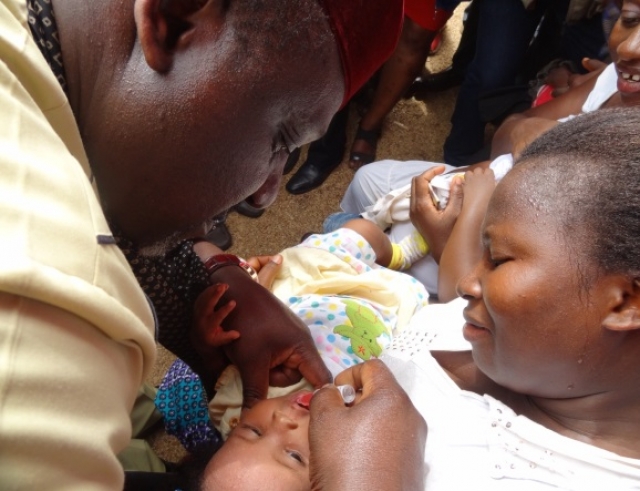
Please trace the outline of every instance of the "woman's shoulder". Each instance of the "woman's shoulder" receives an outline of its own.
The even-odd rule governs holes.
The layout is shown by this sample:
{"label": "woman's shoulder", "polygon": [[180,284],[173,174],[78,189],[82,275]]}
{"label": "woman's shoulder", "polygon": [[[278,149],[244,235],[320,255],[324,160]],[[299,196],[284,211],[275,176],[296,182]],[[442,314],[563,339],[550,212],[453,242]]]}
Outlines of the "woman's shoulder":
{"label": "woman's shoulder", "polygon": [[504,401],[512,400],[521,396],[499,385],[482,372],[477,366],[474,361],[471,351],[432,351],[431,354],[445,372],[460,389],[475,393],[481,395],[489,394],[494,398]]}

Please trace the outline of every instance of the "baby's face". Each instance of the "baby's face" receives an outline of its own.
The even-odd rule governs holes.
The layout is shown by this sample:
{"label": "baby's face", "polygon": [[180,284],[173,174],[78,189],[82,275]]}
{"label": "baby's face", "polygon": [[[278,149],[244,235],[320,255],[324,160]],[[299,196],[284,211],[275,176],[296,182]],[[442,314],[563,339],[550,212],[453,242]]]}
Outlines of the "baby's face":
{"label": "baby's face", "polygon": [[309,471],[309,415],[308,404],[310,392],[302,391],[287,396],[261,401],[251,409],[243,411],[240,422],[230,434],[227,441],[209,462],[205,470],[203,489],[220,489],[305,490],[310,490]]}

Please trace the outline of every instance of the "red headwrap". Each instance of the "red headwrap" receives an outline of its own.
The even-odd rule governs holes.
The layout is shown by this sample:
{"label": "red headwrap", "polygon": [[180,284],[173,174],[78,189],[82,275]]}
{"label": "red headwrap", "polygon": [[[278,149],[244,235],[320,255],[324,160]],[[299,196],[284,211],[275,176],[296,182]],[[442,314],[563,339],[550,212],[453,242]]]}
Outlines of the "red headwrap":
{"label": "red headwrap", "polygon": [[401,31],[403,19],[403,0],[318,0],[329,16],[329,20],[335,35],[341,57],[345,86],[343,106],[390,56],[395,48]]}

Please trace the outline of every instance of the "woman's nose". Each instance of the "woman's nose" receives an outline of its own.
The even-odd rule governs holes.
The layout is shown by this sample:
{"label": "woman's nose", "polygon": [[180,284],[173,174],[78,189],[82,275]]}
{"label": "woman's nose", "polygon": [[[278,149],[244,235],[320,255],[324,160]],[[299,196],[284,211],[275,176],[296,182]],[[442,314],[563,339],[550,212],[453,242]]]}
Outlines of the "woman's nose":
{"label": "woman's nose", "polygon": [[626,39],[619,44],[616,51],[620,60],[628,61],[640,59],[640,26],[633,29],[626,38]]}
{"label": "woman's nose", "polygon": [[476,263],[473,269],[459,280],[456,287],[456,291],[459,296],[467,300],[481,297],[482,293],[481,285],[479,279],[479,273],[482,266],[482,259]]}

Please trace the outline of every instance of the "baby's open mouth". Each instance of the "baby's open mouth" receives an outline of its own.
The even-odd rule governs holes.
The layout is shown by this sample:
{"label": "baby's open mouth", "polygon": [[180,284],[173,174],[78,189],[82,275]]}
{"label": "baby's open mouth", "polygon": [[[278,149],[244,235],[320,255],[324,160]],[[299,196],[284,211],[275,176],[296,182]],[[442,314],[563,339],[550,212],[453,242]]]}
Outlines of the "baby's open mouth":
{"label": "baby's open mouth", "polygon": [[313,393],[311,392],[306,392],[301,394],[300,394],[296,397],[295,402],[301,407],[305,409],[309,410],[311,398],[313,397]]}

